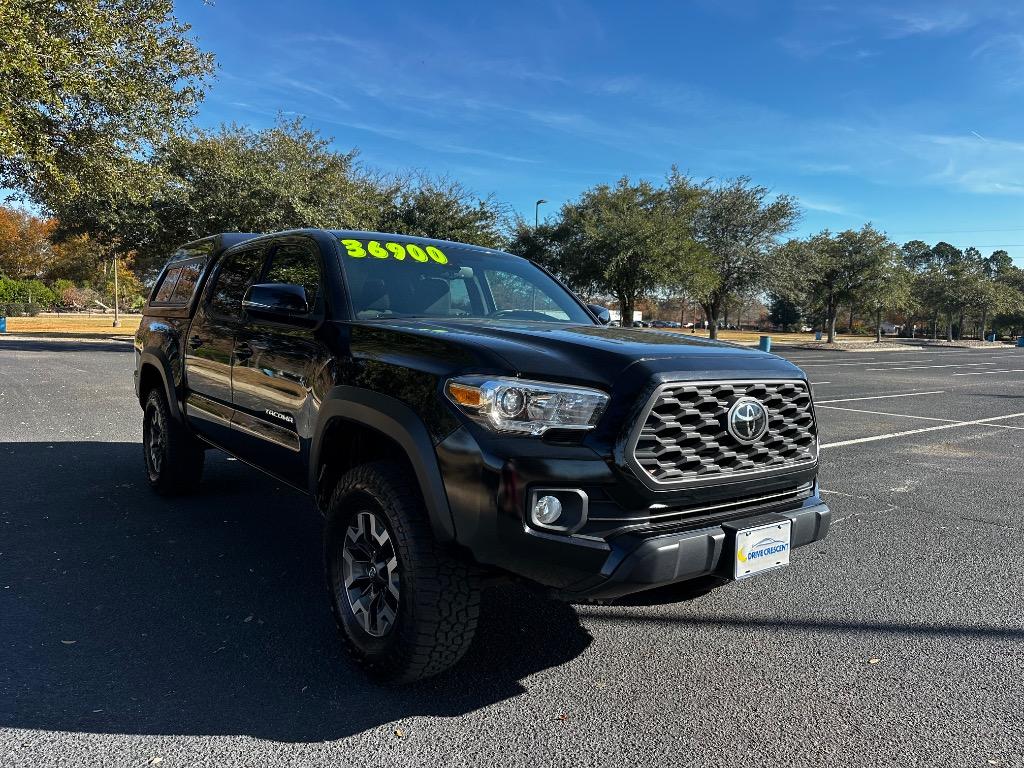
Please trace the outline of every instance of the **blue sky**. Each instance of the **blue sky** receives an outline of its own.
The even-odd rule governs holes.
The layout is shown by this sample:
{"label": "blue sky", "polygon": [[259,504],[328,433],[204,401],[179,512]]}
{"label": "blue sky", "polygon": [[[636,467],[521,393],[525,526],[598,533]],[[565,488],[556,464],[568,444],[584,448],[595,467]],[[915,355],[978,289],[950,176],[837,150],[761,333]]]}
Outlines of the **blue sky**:
{"label": "blue sky", "polygon": [[492,193],[531,219],[536,198],[549,200],[541,215],[590,186],[622,176],[660,180],[673,162],[699,179],[747,175],[775,191],[798,195],[804,212],[797,234],[857,227],[869,220],[900,242],[916,237],[990,250],[1003,246],[1024,266],[1024,7],[1014,2],[759,2],[743,0],[648,3],[607,2],[427,3],[219,0],[212,6],[193,0],[179,0],[175,9],[221,66],[198,120],[204,126],[233,121],[263,128],[280,112],[303,115],[343,150],[359,147],[364,164],[387,171],[415,168],[453,176],[481,195]]}

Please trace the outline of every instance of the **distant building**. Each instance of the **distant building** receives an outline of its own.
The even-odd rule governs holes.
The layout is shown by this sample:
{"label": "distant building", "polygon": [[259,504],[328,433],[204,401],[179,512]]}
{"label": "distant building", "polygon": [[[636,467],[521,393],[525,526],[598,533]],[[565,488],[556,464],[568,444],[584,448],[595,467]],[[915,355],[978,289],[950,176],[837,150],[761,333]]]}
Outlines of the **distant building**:
{"label": "distant building", "polygon": [[[616,321],[621,322],[621,316],[619,310],[612,309],[609,310],[611,317],[612,321]],[[633,315],[633,322],[637,322],[643,320],[642,312],[638,310],[634,310]]]}

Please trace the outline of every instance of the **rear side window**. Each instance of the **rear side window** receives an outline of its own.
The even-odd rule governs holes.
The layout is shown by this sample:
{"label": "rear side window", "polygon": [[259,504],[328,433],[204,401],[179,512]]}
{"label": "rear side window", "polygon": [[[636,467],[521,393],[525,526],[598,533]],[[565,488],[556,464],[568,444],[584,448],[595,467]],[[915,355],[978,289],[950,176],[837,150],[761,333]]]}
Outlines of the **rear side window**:
{"label": "rear side window", "polygon": [[182,267],[176,267],[167,270],[159,286],[153,299],[153,303],[168,303],[170,300],[182,271]]}
{"label": "rear side window", "polygon": [[151,303],[172,306],[184,306],[190,303],[202,274],[203,269],[214,249],[214,243],[211,239],[180,247],[170,259],[152,294]]}
{"label": "rear side window", "polygon": [[189,303],[195,291],[201,271],[201,263],[197,261],[193,261],[182,265],[180,268],[180,273],[170,299],[170,303],[183,305]]}
{"label": "rear side window", "polygon": [[210,307],[212,312],[225,318],[240,318],[242,313],[242,301],[246,290],[252,282],[254,275],[262,260],[263,249],[251,248],[226,255],[212,285]]}

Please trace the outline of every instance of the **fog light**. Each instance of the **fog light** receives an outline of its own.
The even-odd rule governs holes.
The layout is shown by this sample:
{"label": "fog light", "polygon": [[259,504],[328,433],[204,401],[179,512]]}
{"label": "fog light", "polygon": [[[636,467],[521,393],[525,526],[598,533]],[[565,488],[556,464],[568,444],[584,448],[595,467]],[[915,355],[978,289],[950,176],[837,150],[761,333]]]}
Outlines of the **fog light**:
{"label": "fog light", "polygon": [[534,521],[541,525],[550,525],[556,522],[562,514],[562,505],[557,497],[547,495],[539,498],[534,505],[532,516]]}

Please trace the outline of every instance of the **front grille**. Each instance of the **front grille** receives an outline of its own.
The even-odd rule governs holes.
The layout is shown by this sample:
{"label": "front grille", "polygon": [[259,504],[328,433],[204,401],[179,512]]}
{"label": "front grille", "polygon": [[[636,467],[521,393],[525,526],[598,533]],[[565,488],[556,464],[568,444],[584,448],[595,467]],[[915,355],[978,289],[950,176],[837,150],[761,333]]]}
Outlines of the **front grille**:
{"label": "front grille", "polygon": [[[817,435],[810,394],[805,381],[768,381],[764,382],[675,382],[661,385],[651,398],[638,430],[632,436],[629,452],[638,470],[657,485],[667,485],[781,470],[815,463],[817,451]],[[726,427],[726,417],[731,406],[741,397],[751,397],[761,401],[768,413],[768,426],[764,436],[752,443],[745,443],[735,439]]]}

